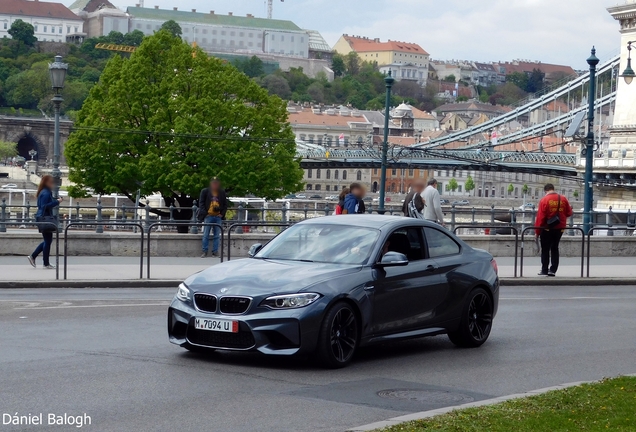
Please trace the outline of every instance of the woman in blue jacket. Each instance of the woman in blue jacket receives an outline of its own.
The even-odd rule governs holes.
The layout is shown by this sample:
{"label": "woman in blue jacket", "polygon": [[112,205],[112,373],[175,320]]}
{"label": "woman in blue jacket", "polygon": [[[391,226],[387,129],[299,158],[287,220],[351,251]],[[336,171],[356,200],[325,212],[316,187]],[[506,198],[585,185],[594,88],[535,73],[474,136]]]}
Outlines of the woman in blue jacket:
{"label": "woman in blue jacket", "polygon": [[[50,175],[44,175],[41,180],[37,192],[37,205],[38,209],[36,215],[36,219],[41,216],[52,216],[54,208],[58,206],[63,198],[54,199],[52,191],[54,184],[54,178]],[[43,242],[39,244],[33,253],[27,257],[30,264],[35,268],[36,266],[36,259],[40,253],[43,253],[43,260],[44,268],[49,269],[56,269],[50,264],[49,257],[53,236],[53,232],[42,232]]]}

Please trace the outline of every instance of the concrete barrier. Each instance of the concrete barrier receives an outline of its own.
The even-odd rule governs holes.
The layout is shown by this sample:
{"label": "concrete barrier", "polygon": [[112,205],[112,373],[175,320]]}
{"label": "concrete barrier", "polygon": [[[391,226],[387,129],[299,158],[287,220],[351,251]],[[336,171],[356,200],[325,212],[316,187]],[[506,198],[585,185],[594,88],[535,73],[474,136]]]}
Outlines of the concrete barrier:
{"label": "concrete barrier", "polygon": [[[68,252],[70,256],[139,256],[140,234],[114,232],[110,231],[100,234],[82,231],[69,233]],[[152,232],[150,250],[152,256],[170,256],[179,257],[196,256],[201,253],[201,235]],[[6,233],[0,233],[0,255],[26,255],[32,252],[41,240],[41,236],[33,231],[12,230]],[[618,237],[597,236],[592,238],[592,257],[632,256],[636,255],[636,237]],[[514,257],[514,236],[506,236],[466,235],[461,237],[473,247],[486,250],[496,257]],[[255,243],[266,243],[275,235],[271,233],[253,232],[242,234],[232,233],[230,246],[232,257],[246,257],[250,246]],[[561,255],[565,257],[581,257],[581,236],[564,236],[561,245]],[[536,250],[533,237],[530,232],[525,241],[525,257],[533,256]],[[63,253],[63,235],[60,235],[60,254]],[[225,255],[227,257],[227,238],[226,236]],[[55,251],[55,240],[51,250]]]}

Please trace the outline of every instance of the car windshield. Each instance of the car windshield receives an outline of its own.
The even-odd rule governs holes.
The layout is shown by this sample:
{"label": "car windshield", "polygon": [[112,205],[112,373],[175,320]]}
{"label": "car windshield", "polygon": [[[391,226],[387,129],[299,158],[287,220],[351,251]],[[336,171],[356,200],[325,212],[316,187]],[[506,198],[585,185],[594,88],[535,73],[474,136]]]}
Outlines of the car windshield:
{"label": "car windshield", "polygon": [[290,227],[270,242],[257,254],[255,258],[328,263],[358,265],[364,264],[368,259],[379,236],[379,231],[374,229],[332,224],[300,224]]}

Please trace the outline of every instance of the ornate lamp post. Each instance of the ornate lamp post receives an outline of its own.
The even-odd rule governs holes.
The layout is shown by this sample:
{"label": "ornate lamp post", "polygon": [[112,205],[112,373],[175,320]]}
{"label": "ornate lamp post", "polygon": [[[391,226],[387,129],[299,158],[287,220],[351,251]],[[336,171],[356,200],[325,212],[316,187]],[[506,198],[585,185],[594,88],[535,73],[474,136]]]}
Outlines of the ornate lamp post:
{"label": "ornate lamp post", "polygon": [[386,182],[387,160],[388,146],[389,124],[391,97],[391,88],[395,81],[390,70],[389,71],[387,77],[385,78],[386,92],[385,111],[384,128],[384,132],[382,148],[381,176],[380,187],[379,203],[378,214],[385,214],[385,196]]}
{"label": "ornate lamp post", "polygon": [[632,68],[631,63],[631,57],[632,43],[636,43],[636,41],[629,41],[627,46],[628,54],[627,64],[626,68],[620,76],[621,77],[622,77],[627,85],[631,84],[634,79],[636,76],[636,74]]}
{"label": "ornate lamp post", "polygon": [[37,155],[37,151],[36,151],[32,149],[28,153],[30,157],[31,155],[31,160],[33,161],[35,156]]}
{"label": "ornate lamp post", "polygon": [[595,141],[594,128],[595,102],[596,90],[596,70],[599,60],[596,56],[596,50],[592,47],[591,56],[586,60],[590,67],[588,121],[588,131],[586,139],[586,144],[585,153],[586,159],[584,183],[585,194],[584,199],[584,232],[588,233],[591,227],[591,214],[593,206],[593,167],[594,161],[593,157]]}
{"label": "ornate lamp post", "polygon": [[52,174],[55,181],[55,187],[53,192],[55,198],[59,198],[59,189],[61,185],[60,158],[60,142],[59,124],[60,106],[63,100],[60,93],[63,88],[68,67],[68,64],[62,63],[62,56],[56,55],[54,63],[49,63],[49,70],[52,87],[55,93],[55,94],[52,100],[54,104],[55,116],[54,141],[53,164],[53,169]]}

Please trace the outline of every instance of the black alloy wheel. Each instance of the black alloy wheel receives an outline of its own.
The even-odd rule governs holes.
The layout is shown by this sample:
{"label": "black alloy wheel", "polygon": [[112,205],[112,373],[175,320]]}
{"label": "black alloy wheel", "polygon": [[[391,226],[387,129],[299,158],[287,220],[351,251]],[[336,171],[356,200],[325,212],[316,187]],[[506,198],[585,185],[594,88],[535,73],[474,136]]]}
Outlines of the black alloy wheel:
{"label": "black alloy wheel", "polygon": [[321,329],[318,346],[318,355],[321,361],[325,366],[333,368],[338,368],[346,366],[351,360],[355,352],[358,345],[358,319],[354,311],[348,304],[342,302],[336,304],[329,310],[325,316]]}
{"label": "black alloy wheel", "polygon": [[454,332],[449,332],[448,336],[455,345],[462,347],[477,347],[485,343],[489,336],[492,328],[493,312],[493,304],[491,299],[487,292],[482,288],[475,288],[469,295],[463,310],[459,329]]}

